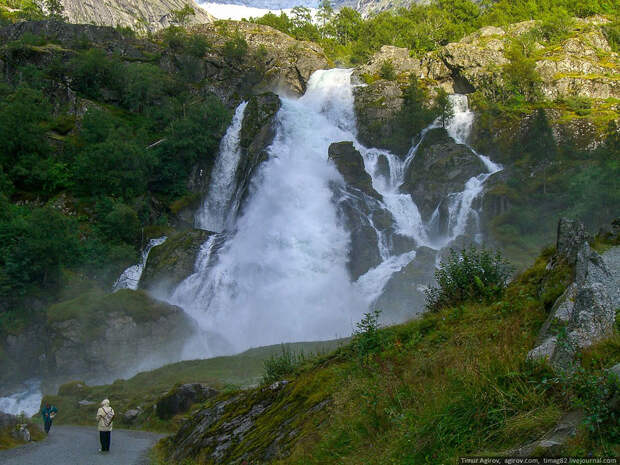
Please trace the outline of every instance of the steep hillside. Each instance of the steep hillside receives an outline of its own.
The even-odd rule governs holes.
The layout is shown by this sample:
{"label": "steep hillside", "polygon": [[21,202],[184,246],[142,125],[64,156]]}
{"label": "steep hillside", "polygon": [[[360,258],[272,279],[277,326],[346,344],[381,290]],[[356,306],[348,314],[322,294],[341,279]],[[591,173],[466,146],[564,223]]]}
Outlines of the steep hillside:
{"label": "steep hillside", "polygon": [[[617,396],[620,388],[618,375],[605,371],[620,362],[619,329],[613,314],[599,334],[590,333],[589,346],[570,362],[571,372],[554,371],[546,364],[528,358],[528,352],[535,346],[540,327],[574,276],[584,272],[578,258],[573,266],[576,250],[589,249],[572,223],[565,223],[558,238],[558,248],[545,250],[532,267],[515,279],[501,296],[442,307],[406,324],[377,331],[372,316],[362,322],[352,344],[324,357],[300,364],[294,372],[280,374],[280,380],[254,389],[224,393],[195,408],[174,436],[162,441],[159,450],[163,463],[385,464],[451,463],[456,457],[470,455],[613,455],[618,453]],[[608,294],[591,307],[580,309],[574,319],[585,325],[585,313],[594,312],[600,317],[611,309]],[[596,244],[613,255],[619,251],[617,234],[598,238]],[[602,281],[592,286],[613,291],[615,285],[602,275],[591,272],[589,279]],[[617,262],[603,272],[620,275]],[[601,266],[600,256],[591,266]],[[588,293],[586,284],[578,292]],[[554,330],[563,335],[561,325]]]}

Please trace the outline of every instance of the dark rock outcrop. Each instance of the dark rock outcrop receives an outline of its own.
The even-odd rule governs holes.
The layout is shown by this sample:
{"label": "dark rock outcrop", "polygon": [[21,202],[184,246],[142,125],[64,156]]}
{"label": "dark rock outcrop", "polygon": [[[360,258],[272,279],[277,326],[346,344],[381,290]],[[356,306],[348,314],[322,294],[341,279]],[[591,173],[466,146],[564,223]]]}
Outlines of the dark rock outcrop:
{"label": "dark rock outcrop", "polygon": [[384,233],[390,236],[394,234],[394,220],[390,212],[383,207],[381,195],[372,186],[372,180],[370,176],[365,170],[362,156],[354,147],[352,142],[340,142],[329,145],[329,159],[333,161],[345,182],[344,186],[333,183],[332,187],[338,207],[340,217],[351,235],[348,268],[353,280],[355,280],[382,261],[379,245],[378,233]]}
{"label": "dark rock outcrop", "polygon": [[157,416],[161,419],[168,419],[179,413],[187,412],[192,405],[199,402],[203,402],[217,395],[218,391],[204,384],[195,383],[193,384],[184,384],[176,387],[159,399],[156,405],[156,410]]}
{"label": "dark rock outcrop", "polygon": [[577,256],[579,251],[588,238],[584,226],[581,222],[567,218],[561,218],[558,223],[557,233],[556,248],[557,255],[568,262],[570,264],[575,264],[577,260]]}
{"label": "dark rock outcrop", "polygon": [[472,177],[485,172],[485,167],[481,160],[465,145],[456,143],[448,134],[445,129],[440,128],[429,131],[420,146],[413,161],[409,166],[405,175],[405,180],[401,190],[411,195],[425,221],[429,220],[434,211],[449,194],[463,191],[466,182]]}
{"label": "dark rock outcrop", "polygon": [[382,199],[381,195],[372,187],[372,180],[369,174],[365,171],[364,162],[362,156],[354,147],[352,142],[338,142],[330,145],[328,152],[329,159],[333,161],[344,180],[347,185],[359,190],[365,194],[380,200]]}
{"label": "dark rock outcrop", "polygon": [[196,259],[201,246],[212,233],[204,230],[193,229],[171,235],[162,245],[153,248],[150,252],[138,287],[154,292],[158,295],[167,295],[184,279],[193,273]]}

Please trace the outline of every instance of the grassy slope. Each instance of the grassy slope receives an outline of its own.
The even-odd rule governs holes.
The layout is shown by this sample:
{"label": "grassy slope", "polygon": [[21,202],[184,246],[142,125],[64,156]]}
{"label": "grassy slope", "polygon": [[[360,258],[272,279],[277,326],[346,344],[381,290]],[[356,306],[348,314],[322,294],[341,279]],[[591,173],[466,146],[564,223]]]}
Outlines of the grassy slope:
{"label": "grassy slope", "polygon": [[[555,376],[547,366],[524,361],[552,304],[563,291],[573,274],[566,266],[550,274],[545,270],[552,251],[546,251],[533,266],[512,283],[502,300],[486,305],[472,304],[446,309],[399,326],[381,330],[383,348],[362,365],[354,347],[350,345],[301,368],[282,392],[276,395],[274,406],[259,417],[242,442],[235,445],[227,459],[232,460],[247,456],[250,463],[259,463],[274,437],[284,437],[291,455],[275,463],[304,465],[317,464],[392,464],[451,463],[460,455],[502,452],[536,439],[555,424],[563,413],[574,408],[575,398],[558,384],[545,382]],[[595,374],[602,368],[611,366],[620,360],[620,338],[616,329],[615,336],[585,353],[586,364]],[[618,445],[611,444],[612,435],[581,432],[566,449],[567,453],[619,453]],[[218,424],[225,424],[269,394],[269,390],[255,389],[244,393],[243,405],[232,408]],[[211,463],[208,445],[194,458],[196,463]],[[164,458],[175,446],[170,439],[160,444],[159,452]],[[316,412],[311,407],[327,398],[330,408]],[[232,396],[229,392],[209,402],[205,406]],[[207,434],[217,432],[217,424]],[[161,463],[170,463],[165,457]]]}
{"label": "grassy slope", "polygon": [[[203,360],[185,361],[165,366],[152,371],[140,373],[128,380],[117,380],[110,385],[96,386],[87,386],[78,381],[62,385],[57,395],[46,395],[43,401],[48,401],[59,408],[59,414],[54,421],[59,424],[71,424],[92,425],[99,402],[104,398],[108,397],[118,414],[141,405],[147,412],[159,398],[177,384],[190,383],[205,383],[215,388],[231,390],[237,387],[245,387],[259,383],[264,371],[263,362],[281,351],[280,344],[252,349],[234,356],[226,356]],[[291,350],[308,354],[318,354],[331,351],[341,345],[343,341],[323,341],[286,344]],[[138,426],[156,430],[170,430],[174,423],[162,422],[154,417],[146,416],[139,421]],[[81,400],[95,401],[95,405],[79,406]],[[123,422],[120,414],[116,422]]]}

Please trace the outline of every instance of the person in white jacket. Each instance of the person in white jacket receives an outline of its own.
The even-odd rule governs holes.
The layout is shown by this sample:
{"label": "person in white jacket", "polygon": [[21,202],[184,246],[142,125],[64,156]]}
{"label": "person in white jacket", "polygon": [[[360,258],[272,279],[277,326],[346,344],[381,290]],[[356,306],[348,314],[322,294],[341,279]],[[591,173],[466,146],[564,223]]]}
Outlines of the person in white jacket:
{"label": "person in white jacket", "polygon": [[109,451],[111,438],[111,434],[113,423],[113,419],[115,414],[108,399],[104,399],[101,403],[101,407],[98,410],[96,418],[98,422],[98,427],[100,438],[101,447],[100,451],[106,452]]}

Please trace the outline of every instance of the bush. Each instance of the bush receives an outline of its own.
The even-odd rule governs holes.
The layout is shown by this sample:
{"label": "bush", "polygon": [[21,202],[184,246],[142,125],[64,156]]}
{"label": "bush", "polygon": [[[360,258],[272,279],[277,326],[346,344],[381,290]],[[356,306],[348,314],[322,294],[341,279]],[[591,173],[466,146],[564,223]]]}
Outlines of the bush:
{"label": "bush", "polygon": [[248,43],[241,35],[237,35],[225,43],[222,52],[224,57],[228,60],[235,62],[241,62],[247,54],[248,50]]}
{"label": "bush", "polygon": [[263,384],[269,384],[281,380],[284,376],[293,372],[299,365],[305,361],[305,357],[302,351],[298,354],[294,352],[282,343],[280,355],[272,355],[269,359],[264,361],[265,374],[263,376]]}
{"label": "bush", "polygon": [[506,287],[513,268],[504,260],[498,251],[494,256],[488,250],[471,247],[469,250],[463,249],[460,254],[451,248],[448,259],[441,262],[440,269],[436,271],[435,276],[439,287],[431,287],[425,291],[427,309],[431,311],[437,311],[444,307],[452,306],[471,301],[482,302],[501,297]]}
{"label": "bush", "polygon": [[380,70],[380,77],[383,79],[392,81],[396,79],[396,72],[393,64],[391,60],[385,60],[382,64]]}

